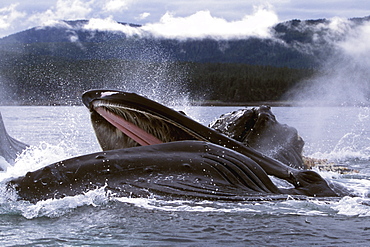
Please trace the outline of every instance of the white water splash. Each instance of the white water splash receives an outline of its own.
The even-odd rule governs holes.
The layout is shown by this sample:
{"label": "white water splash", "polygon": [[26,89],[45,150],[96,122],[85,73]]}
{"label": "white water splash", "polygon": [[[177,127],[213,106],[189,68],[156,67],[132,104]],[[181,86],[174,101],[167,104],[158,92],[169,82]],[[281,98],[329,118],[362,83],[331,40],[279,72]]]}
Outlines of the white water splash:
{"label": "white water splash", "polygon": [[63,142],[58,145],[53,145],[43,142],[38,146],[33,146],[26,149],[16,160],[14,166],[9,166],[7,170],[0,173],[0,214],[18,214],[23,216],[28,219],[32,219],[38,217],[59,217],[79,207],[86,205],[98,206],[106,203],[109,197],[107,195],[104,187],[79,195],[66,197],[62,199],[49,199],[44,201],[40,201],[35,204],[24,201],[19,201],[16,192],[12,189],[8,187],[6,183],[9,179],[24,176],[27,172],[36,170],[58,161],[71,157],[71,153],[73,153],[73,148]]}
{"label": "white water splash", "polygon": [[370,107],[361,107],[358,114],[356,119],[352,120],[353,125],[349,131],[342,136],[335,145],[332,150],[321,152],[322,151],[313,152],[310,156],[315,158],[324,159],[337,163],[346,163],[350,162],[355,161],[365,162],[370,161],[370,140],[368,127],[370,123]]}
{"label": "white water splash", "polygon": [[5,180],[11,178],[22,176],[28,172],[37,170],[48,165],[67,158],[71,157],[71,150],[69,146],[63,142],[57,145],[53,145],[43,142],[36,146],[32,146],[23,151],[21,155],[15,160],[14,166],[8,166],[6,171],[0,172],[0,182]]}
{"label": "white water splash", "polygon": [[337,203],[332,206],[333,209],[337,211],[337,214],[342,215],[348,216],[369,217],[370,215],[370,199],[368,198],[354,197],[345,197]]}
{"label": "white water splash", "polygon": [[61,199],[51,199],[40,201],[35,204],[29,203],[31,202],[17,200],[17,194],[12,190],[8,189],[7,190],[3,184],[0,188],[0,215],[5,214],[17,214],[22,216],[28,219],[32,219],[40,217],[47,217],[51,218],[60,217],[66,214],[71,212],[77,208],[85,206],[91,206],[98,207],[104,205],[108,203],[110,199],[109,194],[107,194],[104,187],[89,191],[85,193],[79,195],[73,196],[68,196]]}
{"label": "white water splash", "polygon": [[47,217],[51,218],[60,217],[72,212],[77,208],[86,206],[101,207],[110,203],[122,203],[149,210],[173,212],[201,212],[224,213],[242,213],[254,215],[286,215],[309,216],[331,216],[338,215],[366,217],[370,216],[370,199],[361,197],[345,197],[341,199],[321,199],[309,198],[300,200],[287,196],[286,200],[249,202],[230,202],[183,200],[174,200],[160,199],[155,197],[145,198],[115,197],[111,195],[103,187],[79,195],[66,197],[62,199],[49,199],[44,201],[40,201],[35,204],[23,201],[17,201],[15,192],[7,191],[5,194],[3,190],[0,191],[2,200],[0,202],[0,214],[18,214],[28,219],[32,219],[42,217]]}
{"label": "white water splash", "polygon": [[26,204],[28,203],[21,204],[20,209],[22,216],[28,219],[32,219],[38,217],[48,217],[53,218],[62,216],[70,212],[79,207],[86,206],[92,206],[96,207],[104,205],[110,200],[106,193],[104,187],[98,189],[86,192],[86,193],[74,196],[68,196],[61,199],[51,199],[40,201],[35,204]]}
{"label": "white water splash", "polygon": [[120,202],[129,204],[150,210],[156,210],[174,212],[203,212],[226,213],[241,212],[249,214],[272,215],[288,215],[311,216],[331,216],[339,214],[349,216],[370,216],[370,199],[358,197],[345,197],[339,200],[321,200],[317,199],[297,200],[287,196],[287,200],[277,201],[245,202],[227,202],[205,201],[177,200],[172,201],[153,198],[135,198],[123,197],[114,199]]}
{"label": "white water splash", "polygon": [[123,197],[119,197],[114,200],[125,203],[132,204],[138,207],[144,208],[150,210],[176,211],[199,212],[234,212],[238,211],[249,212],[257,212],[253,209],[249,208],[241,208],[235,207],[235,203],[223,203],[219,204],[213,201],[202,201],[180,200],[166,200],[158,199],[154,197],[150,198],[139,198]]}

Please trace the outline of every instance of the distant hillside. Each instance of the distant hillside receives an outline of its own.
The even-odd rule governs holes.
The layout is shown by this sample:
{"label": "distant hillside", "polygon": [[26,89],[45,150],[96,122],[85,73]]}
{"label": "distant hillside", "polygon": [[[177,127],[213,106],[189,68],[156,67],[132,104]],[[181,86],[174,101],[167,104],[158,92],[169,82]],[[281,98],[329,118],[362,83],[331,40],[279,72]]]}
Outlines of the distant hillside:
{"label": "distant hillside", "polygon": [[[157,53],[161,50],[162,54],[151,58],[153,62],[166,60],[188,62],[238,63],[283,67],[306,68],[312,68],[319,65],[319,61],[334,51],[331,42],[325,37],[330,35],[330,30],[323,28],[323,24],[329,24],[327,19],[301,21],[295,20],[280,23],[272,28],[276,38],[264,39],[251,37],[243,39],[234,40],[196,39],[181,40],[134,36],[128,36],[121,32],[91,30],[83,28],[88,22],[87,20],[65,21],[54,26],[36,27],[0,39],[0,54],[2,58],[0,61],[11,60],[15,57],[24,56],[52,56],[78,60],[96,59],[101,60],[107,59],[138,60],[147,59],[146,52],[150,49],[156,49]],[[350,19],[354,26],[370,20],[370,17]],[[123,23],[118,24],[139,28],[139,25]],[[339,39],[344,37],[338,36],[330,36],[331,39]]]}
{"label": "distant hillside", "polygon": [[[313,44],[313,38],[312,27],[322,23],[327,20],[307,21],[294,20],[276,25],[274,29],[276,36],[279,40],[272,39],[248,38],[239,40],[191,39],[183,41],[172,39],[160,39],[148,37],[128,36],[121,32],[87,30],[82,27],[88,23],[87,19],[78,21],[68,21],[52,27],[32,28],[0,39],[0,46],[1,62],[10,61],[15,58],[19,59],[25,56],[51,56],[74,60],[107,59],[134,60],[141,60],[146,59],[150,48],[162,53],[150,58],[152,62],[156,62],[166,60],[186,62],[217,63],[238,63],[298,68],[309,68],[316,67],[324,56],[331,48],[329,44],[322,44],[313,51],[307,52],[297,48]],[[139,27],[138,25],[121,23],[123,25],[129,25],[133,27]],[[306,28],[298,28],[303,26]]]}
{"label": "distant hillside", "polygon": [[[88,21],[82,20],[61,22],[56,26],[32,28],[0,39],[0,89],[3,94],[0,103],[5,104],[12,99],[18,103],[48,103],[57,102],[60,97],[68,97],[72,103],[76,103],[81,91],[94,87],[112,87],[126,89],[133,89],[132,83],[136,85],[143,83],[148,86],[153,80],[158,84],[187,84],[180,91],[190,90],[190,94],[207,99],[229,101],[247,101],[276,100],[293,84],[314,74],[325,59],[335,52],[332,40],[326,39],[327,31],[321,27],[329,22],[325,19],[304,21],[296,20],[280,23],[273,27],[274,38],[264,39],[253,37],[235,40],[195,39],[180,40],[126,35],[121,32],[88,30],[84,28]],[[352,25],[358,25],[370,19],[370,17],[352,19]],[[255,93],[248,96],[244,88],[252,86]],[[217,92],[221,88],[229,90],[228,95]],[[141,27],[134,24],[120,23],[135,28]],[[340,40],[341,36],[331,37]]]}

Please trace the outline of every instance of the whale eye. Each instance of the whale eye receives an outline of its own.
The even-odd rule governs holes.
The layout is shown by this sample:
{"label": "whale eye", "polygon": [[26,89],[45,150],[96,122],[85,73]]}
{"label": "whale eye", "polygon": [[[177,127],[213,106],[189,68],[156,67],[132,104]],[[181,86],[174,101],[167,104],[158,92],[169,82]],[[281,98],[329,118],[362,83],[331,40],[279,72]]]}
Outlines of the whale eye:
{"label": "whale eye", "polygon": [[34,183],[39,183],[44,186],[50,185],[50,183],[51,181],[49,177],[43,177],[37,180],[34,180]]}
{"label": "whale eye", "polygon": [[191,165],[187,163],[182,164],[183,167],[188,168],[190,169],[191,167]]}

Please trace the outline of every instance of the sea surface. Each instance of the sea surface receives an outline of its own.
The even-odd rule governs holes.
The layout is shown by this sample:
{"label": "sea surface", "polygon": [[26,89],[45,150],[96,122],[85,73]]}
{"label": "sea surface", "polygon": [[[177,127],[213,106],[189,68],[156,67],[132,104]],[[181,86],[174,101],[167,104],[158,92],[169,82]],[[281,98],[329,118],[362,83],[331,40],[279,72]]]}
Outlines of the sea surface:
{"label": "sea surface", "polygon": [[[358,196],[340,198],[335,200],[314,198],[299,200],[287,196],[286,200],[278,201],[243,202],[192,201],[185,200],[167,201],[154,198],[114,198],[106,196],[103,188],[80,195],[57,200],[47,200],[34,204],[15,200],[16,196],[5,190],[4,181],[12,177],[16,177],[54,162],[70,157],[100,151],[89,118],[89,111],[82,106],[68,107],[14,107],[2,106],[0,110],[9,133],[13,137],[31,145],[30,149],[19,157],[14,167],[7,167],[5,160],[0,160],[0,165],[8,169],[4,172],[0,172],[0,246],[7,246],[312,246],[363,246],[370,245],[370,108],[364,107],[273,107],[272,111],[280,122],[295,127],[306,142],[304,152],[306,156],[324,159],[355,171],[348,174],[318,171],[328,182],[342,184]],[[223,114],[243,107],[188,107],[177,107],[188,115],[206,125]]]}

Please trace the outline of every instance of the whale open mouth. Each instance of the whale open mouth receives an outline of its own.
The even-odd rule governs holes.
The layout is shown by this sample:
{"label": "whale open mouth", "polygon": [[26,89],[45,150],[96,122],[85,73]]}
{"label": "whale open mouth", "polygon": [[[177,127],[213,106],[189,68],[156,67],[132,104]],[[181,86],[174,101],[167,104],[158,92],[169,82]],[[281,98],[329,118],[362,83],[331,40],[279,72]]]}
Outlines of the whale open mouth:
{"label": "whale open mouth", "polygon": [[157,144],[175,141],[186,140],[194,140],[198,139],[182,128],[162,118],[149,113],[140,111],[117,104],[113,104],[103,100],[97,100],[93,102],[93,110],[92,115],[93,125],[98,139],[102,146],[103,150],[109,150],[114,149]]}
{"label": "whale open mouth", "polygon": [[115,114],[111,111],[110,111],[105,107],[95,107],[95,111],[105,119],[119,130],[123,131],[122,132],[140,145],[144,146],[147,145],[151,145],[163,143],[164,142],[143,129],[139,127],[133,123],[137,118],[132,118],[130,114],[124,114],[134,121],[129,121],[122,117],[121,118],[121,114]]}
{"label": "whale open mouth", "polygon": [[112,92],[95,90],[85,93],[83,97],[84,102],[89,108],[91,112],[91,120],[98,140],[103,150],[108,150],[133,147],[138,146],[151,145],[169,142],[185,140],[205,140],[205,138],[175,120],[183,118],[188,119],[185,115],[163,106],[159,104],[153,105],[155,102],[135,94],[111,91]]}

